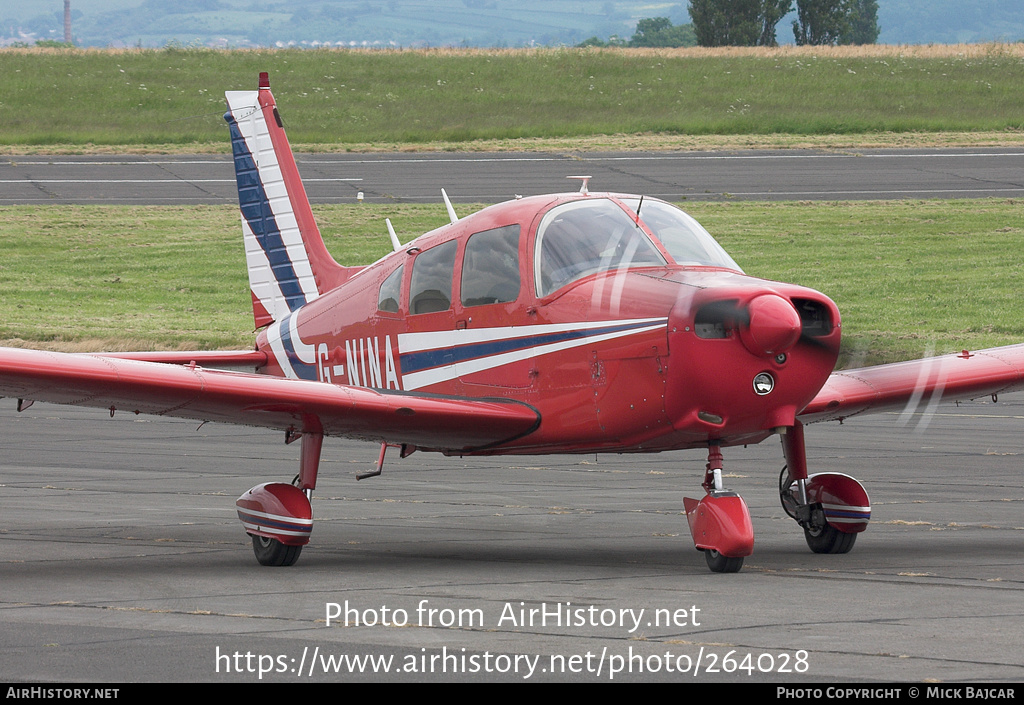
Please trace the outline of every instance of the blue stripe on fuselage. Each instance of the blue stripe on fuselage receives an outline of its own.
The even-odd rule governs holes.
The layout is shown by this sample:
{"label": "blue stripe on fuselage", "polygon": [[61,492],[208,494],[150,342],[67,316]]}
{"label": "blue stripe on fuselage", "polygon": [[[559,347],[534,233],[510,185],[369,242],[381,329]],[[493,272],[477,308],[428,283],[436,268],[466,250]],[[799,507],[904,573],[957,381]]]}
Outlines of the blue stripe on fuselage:
{"label": "blue stripe on fuselage", "polygon": [[443,348],[399,355],[403,376],[442,365],[457,364],[468,360],[570,340],[582,339],[590,336],[627,331],[631,329],[647,327],[652,324],[648,321],[618,325],[610,325],[578,330],[556,332],[534,336],[507,339],[462,345],[452,348]]}
{"label": "blue stripe on fuselage", "polygon": [[[278,326],[281,341],[286,352],[289,364],[298,378],[315,381],[319,379],[317,367],[315,363],[311,364],[303,361],[295,349],[295,342],[292,337],[291,324],[290,317],[298,314],[292,313],[285,317]],[[303,344],[301,340],[298,343]]]}

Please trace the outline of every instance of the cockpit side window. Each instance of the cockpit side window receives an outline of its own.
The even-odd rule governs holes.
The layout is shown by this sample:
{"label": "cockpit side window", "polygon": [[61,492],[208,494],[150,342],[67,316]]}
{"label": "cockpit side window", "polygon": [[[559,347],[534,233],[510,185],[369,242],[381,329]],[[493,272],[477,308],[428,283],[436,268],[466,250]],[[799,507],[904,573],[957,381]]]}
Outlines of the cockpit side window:
{"label": "cockpit side window", "polygon": [[520,290],[519,249],[520,226],[515,224],[473,234],[468,241],[464,255],[461,284],[461,303],[467,307],[516,301]]}
{"label": "cockpit side window", "polygon": [[698,222],[682,210],[663,202],[652,199],[644,199],[642,203],[636,198],[627,198],[622,201],[635,211],[640,208],[639,217],[653,234],[660,240],[665,249],[678,264],[722,267],[742,271],[736,263],[728,254]]}
{"label": "cockpit side window", "polygon": [[410,314],[419,314],[443,311],[450,309],[454,266],[457,247],[457,242],[452,240],[418,254],[414,260],[410,288]]}
{"label": "cockpit side window", "polygon": [[537,231],[535,272],[538,295],[543,297],[574,281],[594,273],[629,267],[663,265],[666,261],[636,222],[618,205],[608,199],[594,199],[567,203],[553,208],[543,217]]}
{"label": "cockpit side window", "polygon": [[379,291],[378,310],[386,312],[399,312],[400,293],[404,265],[401,265],[390,275],[385,280],[381,286]]}

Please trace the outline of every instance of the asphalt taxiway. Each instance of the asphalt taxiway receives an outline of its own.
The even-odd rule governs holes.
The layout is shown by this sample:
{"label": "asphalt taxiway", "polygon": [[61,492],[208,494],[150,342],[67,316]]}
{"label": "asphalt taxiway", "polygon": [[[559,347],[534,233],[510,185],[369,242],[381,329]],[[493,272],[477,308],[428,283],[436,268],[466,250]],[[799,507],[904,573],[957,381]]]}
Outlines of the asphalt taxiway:
{"label": "asphalt taxiway", "polygon": [[778,442],[725,450],[727,484],[747,499],[756,529],[755,551],[738,575],[711,574],[688,536],[680,497],[700,495],[703,454],[458,459],[419,453],[387,463],[381,477],[355,482],[377,459],[375,446],[328,439],[315,498],[313,539],[293,568],[273,569],[258,566],[234,510],[234,498],[259,481],[290,480],[297,466],[297,449],[267,431],[38,404],[19,414],[8,399],[0,413],[0,680],[7,682],[243,682],[483,680],[538,681],[714,680],[733,683],[907,681],[997,683],[1024,679],[1024,475],[1021,470],[1024,395],[941,407],[927,422],[884,415],[807,427],[811,469],[847,472],[865,483],[873,502],[872,524],[847,556],[813,555],[776,500],[781,451]]}
{"label": "asphalt taxiway", "polygon": [[[952,149],[766,150],[715,152],[333,154],[298,154],[295,159],[312,203],[355,203],[360,193],[367,203],[438,203],[442,186],[455,202],[493,203],[523,196],[578,190],[578,181],[566,182],[569,175],[591,175],[590,190],[643,194],[668,200],[835,200],[860,199],[1024,197],[1024,151],[1019,148]],[[0,157],[0,204],[236,204],[237,194],[232,163],[229,155],[128,155],[28,156]]]}

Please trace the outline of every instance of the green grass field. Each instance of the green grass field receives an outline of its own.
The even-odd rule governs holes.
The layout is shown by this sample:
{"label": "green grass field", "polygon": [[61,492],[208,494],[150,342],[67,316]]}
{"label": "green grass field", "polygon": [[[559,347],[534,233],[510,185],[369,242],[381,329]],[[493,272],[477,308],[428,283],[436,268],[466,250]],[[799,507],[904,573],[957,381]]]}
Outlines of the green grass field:
{"label": "green grass field", "polygon": [[440,141],[462,144],[475,140],[583,137],[618,134],[701,135],[803,135],[1024,130],[1024,46],[1009,44],[948,47],[793,47],[775,50],[525,50],[343,51],[333,50],[223,51],[176,49],[123,51],[0,50],[0,119],[4,126],[0,141],[7,146],[54,145],[187,145],[192,148],[225,150],[223,90],[255,88],[258,71],[268,70],[293,143],[313,145],[401,145]]}
{"label": "green grass field", "polygon": [[[171,49],[138,51],[0,50],[0,150],[227,150],[223,90],[254,88],[258,71],[268,70],[292,142],[313,149],[587,149],[791,146],[859,144],[917,146],[937,135],[967,135],[936,141],[947,144],[1024,144],[1024,44],[943,47],[797,47],[749,50],[237,51]],[[1024,341],[1020,294],[1024,217],[1020,201],[985,200],[834,203],[693,203],[686,206],[753,275],[805,284],[832,296],[843,313],[847,364],[915,358],[931,348],[938,352]],[[0,299],[5,307],[0,339],[15,344],[75,350],[248,347],[253,322],[235,208],[85,207],[0,207]],[[343,264],[368,264],[389,249],[382,218],[390,217],[405,240],[447,221],[442,206],[320,206],[316,211],[331,250]],[[694,143],[702,135],[715,135],[714,142]]]}
{"label": "green grass field", "polygon": [[[1024,202],[1007,200],[806,203],[690,203],[685,208],[704,223],[749,274],[811,286],[834,298],[843,314],[845,363],[862,364],[918,357],[931,348],[938,352],[1024,342],[1024,316],[1019,302],[1024,288]],[[2,343],[69,350],[248,347],[253,343],[251,307],[236,209],[228,207],[25,206],[0,208],[0,299],[7,314],[0,325]],[[331,251],[344,265],[368,264],[390,249],[382,218],[390,217],[404,241],[448,221],[442,205],[331,205],[314,209]]]}

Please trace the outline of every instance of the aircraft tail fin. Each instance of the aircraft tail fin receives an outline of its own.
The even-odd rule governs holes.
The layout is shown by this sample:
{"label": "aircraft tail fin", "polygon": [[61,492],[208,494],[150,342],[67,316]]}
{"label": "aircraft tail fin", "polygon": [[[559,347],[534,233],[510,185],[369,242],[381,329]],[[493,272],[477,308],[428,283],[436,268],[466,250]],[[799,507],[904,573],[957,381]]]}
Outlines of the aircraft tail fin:
{"label": "aircraft tail fin", "polygon": [[256,328],[260,328],[284,317],[301,306],[344,282],[359,268],[341,267],[327,250],[314,218],[265,73],[261,73],[258,91],[226,91],[228,111],[224,116],[230,128],[247,262]]}

